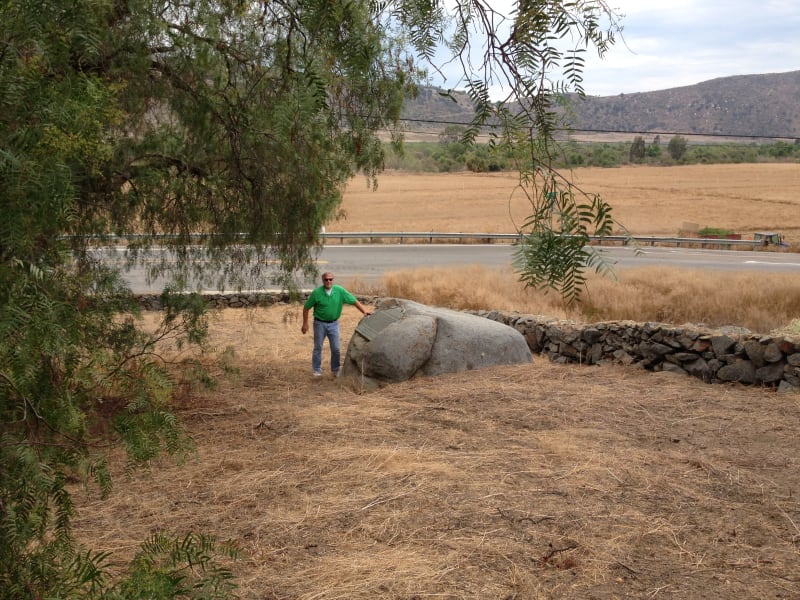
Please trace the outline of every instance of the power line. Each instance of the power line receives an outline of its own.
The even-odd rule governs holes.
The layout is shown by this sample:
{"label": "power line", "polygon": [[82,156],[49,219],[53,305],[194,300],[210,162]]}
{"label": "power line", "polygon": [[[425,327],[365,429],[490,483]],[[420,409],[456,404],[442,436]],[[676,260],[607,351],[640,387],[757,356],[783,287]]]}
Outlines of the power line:
{"label": "power line", "polygon": [[[764,135],[729,133],[679,132],[671,131],[643,131],[586,128],[574,129],[568,129],[564,128],[556,131],[573,134],[586,133],[620,134],[629,135],[654,135],[722,138],[776,140],[795,140],[800,139],[800,134],[774,135],[776,134]],[[468,122],[413,118],[402,118],[401,121],[412,123],[425,123],[437,125],[448,125],[469,126],[473,124]],[[411,131],[406,132],[422,135],[437,135],[441,132],[419,131]],[[496,129],[499,125],[483,125],[483,128]]]}
{"label": "power line", "polygon": [[678,135],[682,136],[723,138],[754,139],[770,139],[774,140],[793,139],[798,139],[800,136],[796,135],[765,135],[743,134],[729,134],[713,133],[691,132],[648,131],[609,130],[600,129],[575,129],[566,131],[585,133],[608,133],[638,135],[661,135],[674,136]]}

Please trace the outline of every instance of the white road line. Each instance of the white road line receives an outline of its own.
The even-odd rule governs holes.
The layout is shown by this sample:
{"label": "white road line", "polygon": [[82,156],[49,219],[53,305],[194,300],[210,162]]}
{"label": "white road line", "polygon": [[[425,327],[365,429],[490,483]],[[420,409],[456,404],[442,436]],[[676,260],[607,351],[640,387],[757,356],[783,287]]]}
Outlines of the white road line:
{"label": "white road line", "polygon": [[757,261],[753,260],[745,261],[744,260],[744,264],[758,264],[776,266],[785,266],[789,267],[789,266],[793,267],[800,266],[800,263],[780,262]]}

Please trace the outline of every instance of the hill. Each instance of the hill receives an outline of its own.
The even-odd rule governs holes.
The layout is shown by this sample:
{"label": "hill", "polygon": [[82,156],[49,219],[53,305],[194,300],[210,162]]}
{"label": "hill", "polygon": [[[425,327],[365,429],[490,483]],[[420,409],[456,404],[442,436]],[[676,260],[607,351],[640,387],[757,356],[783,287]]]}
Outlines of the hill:
{"label": "hill", "polygon": [[[574,115],[571,121],[574,129],[638,133],[676,133],[700,135],[722,135],[734,137],[772,137],[791,139],[800,138],[800,113],[796,109],[796,100],[800,95],[800,70],[791,72],[737,76],[719,78],[692,85],[657,91],[611,96],[592,96],[581,99],[575,98],[571,109]],[[453,92],[454,100],[443,95],[441,90],[434,88],[422,88],[418,98],[408,102],[404,114],[407,119],[440,121],[427,126],[440,130],[444,128],[443,122],[465,123],[469,121],[473,113],[468,96],[463,92]]]}

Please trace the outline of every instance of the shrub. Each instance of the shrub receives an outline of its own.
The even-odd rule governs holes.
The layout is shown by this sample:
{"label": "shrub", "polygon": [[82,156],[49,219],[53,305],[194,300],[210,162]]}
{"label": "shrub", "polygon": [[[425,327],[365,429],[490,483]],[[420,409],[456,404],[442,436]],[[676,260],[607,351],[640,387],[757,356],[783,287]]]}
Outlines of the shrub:
{"label": "shrub", "polygon": [[668,144],[668,152],[673,159],[677,161],[681,160],[684,156],[687,150],[688,142],[685,138],[679,135],[676,135],[671,138]]}

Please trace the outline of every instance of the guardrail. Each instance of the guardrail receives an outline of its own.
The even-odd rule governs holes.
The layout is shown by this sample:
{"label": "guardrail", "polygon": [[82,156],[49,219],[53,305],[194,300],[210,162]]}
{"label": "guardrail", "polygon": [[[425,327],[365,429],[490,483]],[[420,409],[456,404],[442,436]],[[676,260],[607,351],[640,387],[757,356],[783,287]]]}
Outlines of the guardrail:
{"label": "guardrail", "polygon": [[[462,243],[466,240],[481,240],[487,243],[498,241],[512,243],[518,242],[522,236],[518,233],[456,232],[427,232],[377,231],[375,232],[324,232],[319,234],[323,241],[338,240],[343,244],[346,239],[366,240],[370,243],[374,243],[378,240],[398,240],[401,244],[408,240],[424,240],[431,244],[435,240],[457,240]],[[632,242],[639,245],[673,244],[677,246],[690,245],[705,247],[713,246],[744,247],[752,248],[768,246],[765,241],[712,238],[699,238],[611,235],[613,236],[589,236],[590,242],[628,245]],[[171,234],[130,234],[117,236],[86,236],[101,241],[130,241],[138,239],[170,239],[176,237]],[[207,238],[209,234],[190,234],[188,238],[200,240]],[[246,234],[239,234],[244,238]]]}
{"label": "guardrail", "polygon": [[[487,244],[496,241],[501,241],[513,243],[519,241],[522,236],[517,233],[483,233],[479,232],[469,233],[435,232],[382,232],[327,232],[320,234],[323,240],[339,240],[341,244],[347,239],[361,239],[373,243],[377,240],[398,240],[401,244],[408,240],[426,240],[429,244],[436,240],[485,240]],[[653,236],[588,236],[592,242],[605,243],[619,243],[624,246],[633,242],[639,245],[673,244],[677,246],[686,245],[744,247],[760,247],[765,245],[762,241],[712,238],[657,237]]]}

